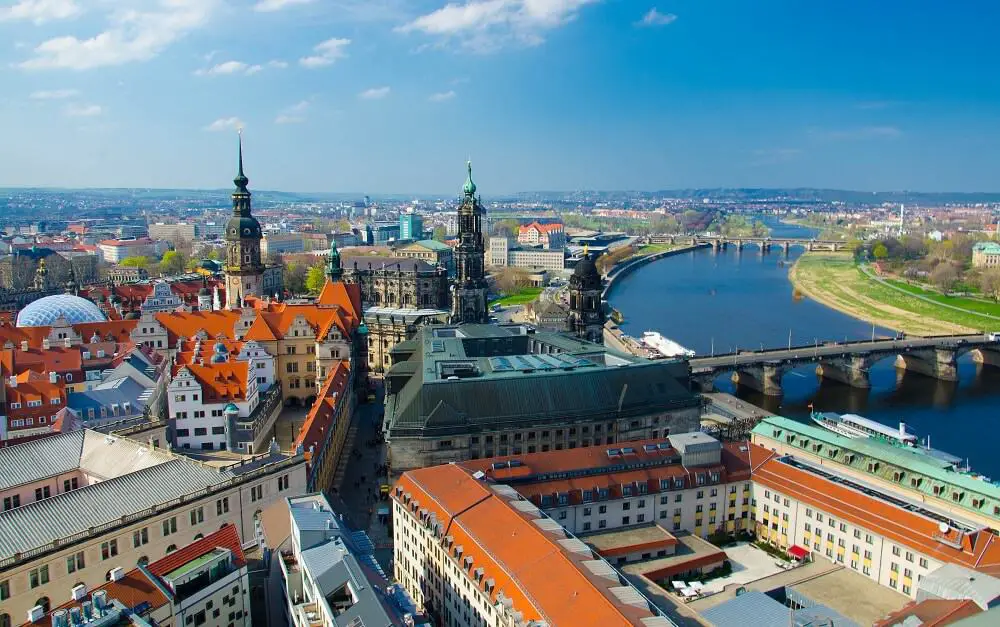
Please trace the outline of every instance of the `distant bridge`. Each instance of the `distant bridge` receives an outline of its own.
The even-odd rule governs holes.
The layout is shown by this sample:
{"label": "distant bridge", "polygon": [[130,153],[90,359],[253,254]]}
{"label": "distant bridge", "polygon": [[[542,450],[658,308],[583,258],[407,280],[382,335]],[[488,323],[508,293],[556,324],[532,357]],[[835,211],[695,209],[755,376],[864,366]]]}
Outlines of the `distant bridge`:
{"label": "distant bridge", "polygon": [[783,253],[787,255],[792,247],[802,247],[809,251],[835,251],[847,250],[847,242],[838,240],[823,240],[799,238],[739,237],[690,235],[653,235],[648,237],[651,243],[695,246],[701,244],[711,245],[715,250],[725,249],[733,245],[740,252],[747,246],[757,246],[762,253],[768,252],[773,248],[781,248]]}
{"label": "distant bridge", "polygon": [[785,373],[806,364],[816,364],[816,374],[859,388],[870,388],[869,369],[876,362],[893,357],[897,367],[941,380],[957,381],[957,358],[967,352],[972,352],[975,361],[985,366],[1000,367],[1000,341],[993,339],[994,334],[978,334],[846,342],[832,342],[759,351],[742,351],[720,355],[700,356],[689,359],[692,381],[704,391],[710,391],[719,374],[731,373],[734,382],[757,390],[768,395],[782,394],[781,381]]}

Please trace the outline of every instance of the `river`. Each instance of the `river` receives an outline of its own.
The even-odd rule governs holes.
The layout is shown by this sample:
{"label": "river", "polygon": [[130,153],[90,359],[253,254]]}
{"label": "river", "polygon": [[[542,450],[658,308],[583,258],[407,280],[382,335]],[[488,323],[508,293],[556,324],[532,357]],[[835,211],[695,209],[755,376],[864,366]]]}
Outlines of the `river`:
{"label": "river", "polygon": [[[762,256],[757,248],[747,248],[741,253],[731,249],[719,252],[703,249],[650,263],[618,281],[610,294],[610,304],[625,315],[624,332],[635,337],[653,329],[702,354],[787,346],[790,338],[794,346],[834,340],[871,338],[873,326],[795,294],[787,273],[803,250],[794,247],[786,259],[779,249]],[[1000,458],[995,453],[992,423],[1000,400],[1000,369],[978,368],[967,353],[959,360],[959,382],[950,383],[898,371],[891,360],[880,361],[871,369],[871,390],[861,390],[815,376],[814,367],[801,367],[786,374],[783,380],[784,396],[770,397],[732,384],[725,375],[716,380],[716,387],[780,415],[807,421],[811,402],[818,411],[853,412],[895,427],[903,420],[919,437],[930,436],[932,446],[968,458],[974,470],[1000,479]],[[813,237],[815,230],[769,221],[773,237]],[[875,328],[876,335],[892,335],[892,330]]]}

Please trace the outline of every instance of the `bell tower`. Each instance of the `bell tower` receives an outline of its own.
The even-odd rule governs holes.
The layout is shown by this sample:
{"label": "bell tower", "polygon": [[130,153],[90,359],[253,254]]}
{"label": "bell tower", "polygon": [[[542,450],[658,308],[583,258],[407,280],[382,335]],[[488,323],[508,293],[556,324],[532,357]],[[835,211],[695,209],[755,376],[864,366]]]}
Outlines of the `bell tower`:
{"label": "bell tower", "polygon": [[226,256],[225,260],[226,308],[235,309],[242,307],[245,297],[252,296],[259,298],[263,296],[263,283],[264,265],[261,258],[261,248],[262,232],[259,222],[251,214],[251,194],[248,188],[249,179],[244,174],[241,130],[239,140],[239,156],[238,173],[234,181],[236,188],[232,195],[233,213],[226,226]]}
{"label": "bell tower", "polygon": [[467,162],[468,178],[463,188],[464,197],[458,211],[459,230],[458,241],[454,254],[457,272],[452,301],[451,323],[488,323],[487,294],[487,284],[485,278],[485,245],[482,230],[483,210],[480,198],[476,197],[477,185],[473,182],[471,162]]}
{"label": "bell tower", "polygon": [[602,300],[603,285],[601,276],[586,247],[582,259],[578,262],[569,281],[569,292],[570,310],[567,322],[567,330],[582,339],[597,343],[603,343],[603,333],[605,318]]}

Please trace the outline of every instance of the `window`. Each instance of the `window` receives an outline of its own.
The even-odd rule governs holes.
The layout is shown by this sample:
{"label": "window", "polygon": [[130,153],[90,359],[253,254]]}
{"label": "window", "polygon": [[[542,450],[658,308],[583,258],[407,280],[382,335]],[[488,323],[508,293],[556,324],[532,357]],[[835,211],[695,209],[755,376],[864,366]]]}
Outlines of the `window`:
{"label": "window", "polygon": [[902,592],[908,596],[911,592],[911,586],[904,584],[902,587]]}
{"label": "window", "polygon": [[3,510],[6,511],[20,506],[20,495],[14,495],[10,497],[5,497],[3,501]]}
{"label": "window", "polygon": [[591,508],[589,507],[587,507],[583,509],[583,516],[590,516],[591,514]]}
{"label": "window", "polygon": [[607,506],[603,505],[602,505],[600,506],[599,507],[599,514],[605,514],[607,511]]}
{"label": "window", "polygon": [[921,557],[919,560],[919,566],[926,569],[928,566],[928,562],[926,558]]}
{"label": "window", "polygon": [[204,520],[204,511],[202,507],[199,507],[190,511],[190,524],[193,526],[202,523]]}
{"label": "window", "polygon": [[224,435],[225,433],[225,427],[212,427],[212,434],[215,435]]}
{"label": "window", "polygon": [[914,560],[914,554],[908,551],[905,554],[905,560],[912,563]]}
{"label": "window", "polygon": [[148,543],[148,528],[145,527],[140,530],[133,532],[133,547],[136,548],[140,546],[144,545]]}
{"label": "window", "polygon": [[290,476],[286,475],[278,478],[278,490],[281,491],[288,489],[289,483],[289,477]]}
{"label": "window", "polygon": [[227,496],[225,498],[217,500],[216,504],[217,506],[217,515],[222,515],[229,512],[229,500]]}
{"label": "window", "polygon": [[31,570],[29,573],[29,584],[32,589],[48,583],[49,581],[49,576],[48,565]]}
{"label": "window", "polygon": [[110,558],[118,555],[118,551],[117,540],[110,540],[110,541],[102,543],[101,548],[102,560],[106,560]]}
{"label": "window", "polygon": [[262,499],[262,495],[263,485],[252,486],[250,491],[251,493],[251,502],[255,502],[258,500]]}
{"label": "window", "polygon": [[859,529],[855,529],[853,533],[855,539],[860,539],[861,535],[861,533]]}
{"label": "window", "polygon": [[824,519],[822,514],[820,513],[816,513],[816,520],[818,523],[822,523]]}
{"label": "window", "polygon": [[67,572],[71,574],[78,570],[82,570],[85,566],[84,552],[78,552],[67,557]]}
{"label": "window", "polygon": [[75,478],[64,480],[64,492],[68,492],[74,490],[78,488],[78,480],[79,479]]}
{"label": "window", "polygon": [[873,544],[873,536],[870,534],[866,534],[865,537],[865,542],[868,544]]}
{"label": "window", "polygon": [[35,489],[35,495],[36,501],[42,500],[44,498],[49,498],[51,495],[50,486],[43,486],[45,487]]}
{"label": "window", "polygon": [[897,546],[893,546],[892,549],[892,554],[897,557],[901,555],[900,548]]}
{"label": "window", "polygon": [[165,537],[177,532],[177,524],[176,517],[172,517],[162,521],[162,528],[163,536]]}
{"label": "window", "polygon": [[10,598],[10,590],[9,581],[5,580],[0,582],[0,601]]}
{"label": "window", "polygon": [[622,525],[629,525],[630,523],[630,517],[628,516],[623,516],[622,519]]}
{"label": "window", "polygon": [[807,533],[810,533],[811,531],[811,526],[809,523],[805,523],[804,527],[804,531]]}
{"label": "window", "polygon": [[591,530],[591,523],[589,522],[585,522],[583,525],[583,530],[586,531],[587,531]]}

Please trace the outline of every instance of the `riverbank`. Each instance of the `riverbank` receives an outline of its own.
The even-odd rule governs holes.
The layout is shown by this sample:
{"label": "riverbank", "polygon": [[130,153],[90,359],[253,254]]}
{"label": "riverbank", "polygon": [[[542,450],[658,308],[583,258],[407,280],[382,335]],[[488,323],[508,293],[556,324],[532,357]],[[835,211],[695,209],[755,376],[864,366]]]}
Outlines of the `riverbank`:
{"label": "riverbank", "polygon": [[691,246],[664,245],[670,248],[657,252],[631,257],[612,268],[606,276],[606,280],[602,295],[603,299],[608,300],[617,280],[629,274],[638,268],[654,261],[668,257],[685,253],[709,246],[708,244],[696,244]]}
{"label": "riverbank", "polygon": [[970,333],[990,326],[989,319],[966,311],[945,307],[928,299],[923,299],[868,276],[854,262],[851,253],[824,253],[812,252],[799,257],[789,274],[789,278],[797,291],[822,304],[858,319],[884,327],[915,335],[929,335]]}

